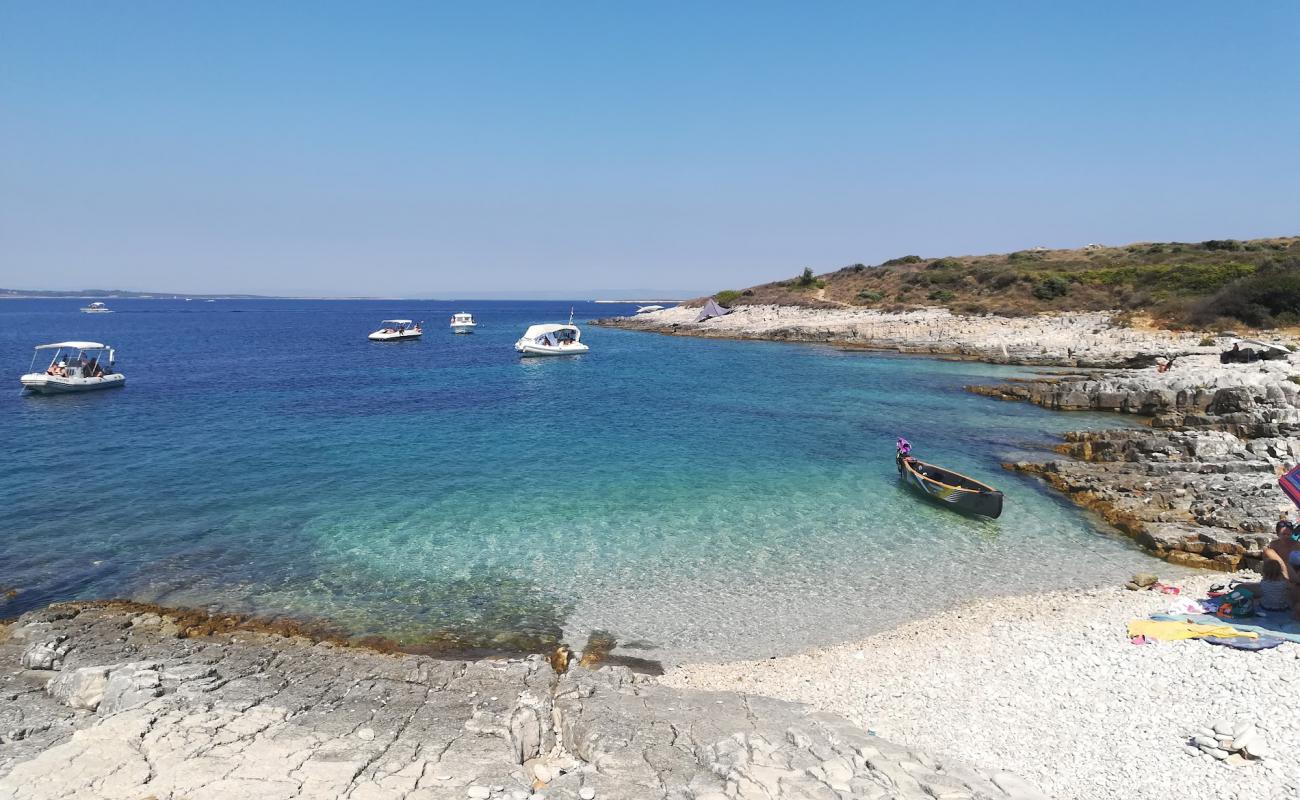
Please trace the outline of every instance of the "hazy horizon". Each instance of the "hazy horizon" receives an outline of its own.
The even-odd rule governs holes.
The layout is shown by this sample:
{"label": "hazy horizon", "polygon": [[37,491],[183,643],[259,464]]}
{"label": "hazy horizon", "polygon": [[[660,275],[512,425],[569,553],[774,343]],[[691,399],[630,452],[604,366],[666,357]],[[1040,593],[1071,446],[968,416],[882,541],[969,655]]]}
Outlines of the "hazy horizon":
{"label": "hazy horizon", "polygon": [[[1294,102],[1300,67],[1293,55],[1300,3],[1260,3],[1231,7],[1209,2],[1095,3],[1076,8],[1015,3],[657,5],[641,7],[589,3],[555,7],[526,3],[461,6],[398,2],[363,7],[348,3],[0,2],[0,270],[0,286],[60,290],[103,287],[166,293],[414,297],[597,297],[646,293],[691,296],[910,254],[942,256],[1146,241],[1189,241],[1294,234],[1300,214],[1300,110]],[[673,291],[589,287],[647,285],[687,287]]]}

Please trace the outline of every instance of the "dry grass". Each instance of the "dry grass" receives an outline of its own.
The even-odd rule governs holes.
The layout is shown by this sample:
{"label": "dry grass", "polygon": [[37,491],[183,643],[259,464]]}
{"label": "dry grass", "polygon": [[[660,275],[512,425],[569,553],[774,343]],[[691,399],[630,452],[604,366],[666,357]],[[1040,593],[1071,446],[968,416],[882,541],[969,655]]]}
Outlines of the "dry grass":
{"label": "dry grass", "polygon": [[1258,269],[1300,263],[1300,236],[1242,241],[1223,240],[1198,243],[1137,243],[1119,247],[1099,247],[1065,250],[1033,250],[1004,254],[936,258],[904,257],[873,266],[858,264],[816,276],[813,282],[795,274],[791,279],[718,294],[728,305],[785,304],[812,307],[863,307],[895,310],[940,305],[961,313],[1019,316],[1047,311],[1120,309],[1133,312],[1131,324],[1167,326],[1191,325],[1207,298],[1251,277]]}

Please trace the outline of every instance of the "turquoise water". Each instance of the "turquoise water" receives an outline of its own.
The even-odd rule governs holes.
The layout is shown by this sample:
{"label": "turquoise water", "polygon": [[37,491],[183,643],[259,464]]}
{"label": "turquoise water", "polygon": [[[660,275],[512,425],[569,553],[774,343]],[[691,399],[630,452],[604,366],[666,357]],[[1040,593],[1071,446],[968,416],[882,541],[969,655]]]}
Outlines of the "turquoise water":
{"label": "turquoise water", "polygon": [[[1037,484],[999,469],[999,462],[1035,452],[1063,430],[1117,423],[1114,417],[1058,414],[970,395],[961,386],[1019,372],[993,366],[844,352],[829,347],[676,338],[587,326],[588,355],[521,361],[510,346],[528,323],[563,320],[571,304],[502,302],[119,301],[114,315],[79,315],[80,300],[0,302],[0,352],[11,389],[0,397],[1,586],[22,590],[0,609],[1,617],[57,599],[111,597],[328,620],[355,634],[378,634],[413,642],[439,631],[473,642],[559,637],[579,645],[597,628],[662,659],[758,657],[840,640],[974,596],[1093,583],[1125,576],[1148,559]],[[20,397],[17,381],[38,342],[85,337],[116,345],[127,388],[78,396]],[[1007,494],[1005,515],[995,522],[966,518],[920,500],[897,483],[891,445],[900,433],[913,441],[917,454],[992,482]],[[424,340],[411,343],[369,343],[364,334],[391,315],[430,320]],[[483,326],[472,336],[452,336],[444,322],[456,309],[475,312]],[[576,303],[579,320],[626,309]]]}

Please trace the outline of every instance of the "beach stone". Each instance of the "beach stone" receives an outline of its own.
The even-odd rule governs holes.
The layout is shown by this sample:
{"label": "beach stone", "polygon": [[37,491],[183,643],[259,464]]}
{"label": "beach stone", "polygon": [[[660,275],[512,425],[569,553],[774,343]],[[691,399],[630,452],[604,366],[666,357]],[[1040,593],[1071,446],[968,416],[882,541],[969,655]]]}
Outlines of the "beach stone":
{"label": "beach stone", "polygon": [[65,671],[52,680],[47,690],[51,696],[70,707],[93,711],[97,709],[104,696],[111,668],[106,666],[94,666]]}
{"label": "beach stone", "polygon": [[477,800],[486,800],[491,797],[491,791],[487,786],[473,785],[467,788],[466,793],[467,797]]}
{"label": "beach stone", "polygon": [[1132,582],[1143,588],[1150,586],[1158,581],[1158,576],[1152,573],[1140,573],[1133,575]]}
{"label": "beach stone", "polygon": [[363,741],[371,741],[375,739],[375,732],[369,728],[362,728],[357,731],[356,736]]}
{"label": "beach stone", "polygon": [[106,716],[143,705],[163,694],[162,679],[159,669],[161,665],[155,662],[134,662],[110,669],[108,679],[103,688],[102,698],[96,709],[101,716]]}
{"label": "beach stone", "polygon": [[594,788],[588,786],[584,786],[579,791],[579,797],[583,800],[594,800],[597,794]]}
{"label": "beach stone", "polygon": [[41,670],[57,670],[61,668],[68,648],[61,645],[60,640],[51,640],[34,644],[25,650],[20,659],[20,664],[24,669]]}

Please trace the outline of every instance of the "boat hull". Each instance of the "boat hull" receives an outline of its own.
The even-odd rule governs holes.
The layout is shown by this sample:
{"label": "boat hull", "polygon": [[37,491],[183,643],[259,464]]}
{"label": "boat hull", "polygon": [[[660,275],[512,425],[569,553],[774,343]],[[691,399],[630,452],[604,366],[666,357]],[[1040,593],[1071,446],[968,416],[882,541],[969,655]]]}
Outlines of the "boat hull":
{"label": "boat hull", "polygon": [[970,479],[952,473],[948,473],[983,488],[976,489],[958,486],[932,479],[921,473],[913,464],[919,464],[921,468],[935,468],[923,462],[899,460],[897,464],[901,477],[908,486],[924,495],[931,500],[955,511],[997,519],[1001,515],[1003,504],[1003,494]]}
{"label": "boat hull", "polygon": [[380,332],[369,333],[368,339],[372,341],[380,341],[385,342],[400,341],[417,340],[422,336],[422,332],[410,333],[398,333],[388,334]]}
{"label": "boat hull", "polygon": [[455,334],[472,334],[477,324],[463,324],[461,325],[452,325],[451,328]]}
{"label": "boat hull", "polygon": [[531,342],[520,341],[515,344],[515,350],[525,357],[540,356],[559,356],[576,355],[588,352],[590,347],[581,343],[565,346],[553,346],[541,345]]}
{"label": "boat hull", "polygon": [[125,383],[125,377],[119,373],[98,378],[65,378],[39,373],[32,373],[21,376],[20,381],[25,389],[38,394],[68,394],[122,387]]}

